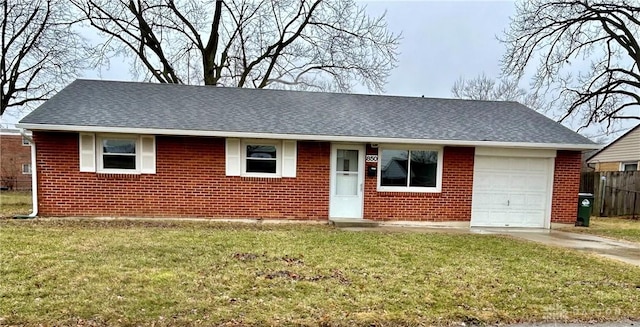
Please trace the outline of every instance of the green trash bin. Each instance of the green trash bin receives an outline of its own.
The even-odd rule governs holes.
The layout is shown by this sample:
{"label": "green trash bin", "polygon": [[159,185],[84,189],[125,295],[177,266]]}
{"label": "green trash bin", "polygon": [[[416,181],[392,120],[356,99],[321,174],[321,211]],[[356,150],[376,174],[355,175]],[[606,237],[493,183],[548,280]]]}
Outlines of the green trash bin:
{"label": "green trash bin", "polygon": [[589,227],[591,212],[594,199],[593,194],[589,193],[579,193],[578,202],[577,220],[576,225],[579,226]]}

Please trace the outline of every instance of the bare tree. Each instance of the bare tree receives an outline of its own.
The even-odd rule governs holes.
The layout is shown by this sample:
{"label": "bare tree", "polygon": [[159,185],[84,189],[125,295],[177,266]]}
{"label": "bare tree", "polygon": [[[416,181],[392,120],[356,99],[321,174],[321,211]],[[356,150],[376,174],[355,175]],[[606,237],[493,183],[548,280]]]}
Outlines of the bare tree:
{"label": "bare tree", "polygon": [[72,13],[70,5],[67,1],[41,0],[32,1],[10,0],[1,0],[0,7],[2,18],[0,26],[0,117],[8,108],[26,106],[46,100],[90,63],[87,46],[84,39],[74,30]]}
{"label": "bare tree", "polygon": [[529,107],[539,111],[545,112],[549,110],[550,104],[545,101],[536,92],[528,93],[525,89],[520,87],[517,79],[503,78],[499,80],[487,77],[484,73],[468,80],[461,76],[454,84],[451,89],[452,95],[457,98],[465,99],[482,100],[511,101],[519,102]]}
{"label": "bare tree", "polygon": [[9,158],[4,161],[0,170],[0,186],[7,188],[8,190],[12,190],[16,188],[18,183],[18,177],[20,173],[18,166],[16,162],[15,158]]}
{"label": "bare tree", "polygon": [[220,0],[204,2],[195,0],[72,0],[93,26],[108,38],[103,48],[134,59],[134,71],[146,79],[166,83],[181,83],[263,88],[268,87],[349,91],[356,81],[375,91],[382,91],[385,81],[396,62],[399,36],[389,32],[384,17],[369,17],[363,8],[351,0],[275,0]]}
{"label": "bare tree", "polygon": [[606,123],[608,130],[614,121],[624,119],[640,119],[640,74],[638,67],[640,60],[640,7],[636,0],[612,0],[606,1],[566,0],[560,1],[533,0],[519,2],[509,28],[501,40],[508,48],[502,60],[503,73],[509,76],[523,76],[528,66],[538,65],[532,82],[537,90],[552,89],[559,91],[558,104],[567,110],[560,115],[560,121],[570,118],[579,120],[582,128],[594,123]]}

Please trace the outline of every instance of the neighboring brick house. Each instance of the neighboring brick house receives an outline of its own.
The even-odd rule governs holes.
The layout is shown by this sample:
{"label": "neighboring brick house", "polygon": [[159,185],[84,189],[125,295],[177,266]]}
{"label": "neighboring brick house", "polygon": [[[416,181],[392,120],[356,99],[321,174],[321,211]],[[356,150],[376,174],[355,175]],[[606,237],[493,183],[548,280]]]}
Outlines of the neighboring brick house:
{"label": "neighboring brick house", "polygon": [[636,171],[640,170],[640,124],[593,154],[587,160],[587,164],[595,169],[596,172],[607,171]]}
{"label": "neighboring brick house", "polygon": [[32,131],[37,155],[35,172],[38,176],[38,213],[42,216],[182,217],[323,220],[346,218],[386,221],[415,221],[466,226],[551,227],[553,223],[572,224],[575,220],[582,150],[597,148],[596,144],[521,104],[508,102],[344,94],[101,81],[76,80],[23,119],[18,126]]}
{"label": "neighboring brick house", "polygon": [[19,130],[11,129],[0,129],[0,189],[5,190],[27,190],[31,189],[31,149],[30,144],[27,139],[22,136]]}

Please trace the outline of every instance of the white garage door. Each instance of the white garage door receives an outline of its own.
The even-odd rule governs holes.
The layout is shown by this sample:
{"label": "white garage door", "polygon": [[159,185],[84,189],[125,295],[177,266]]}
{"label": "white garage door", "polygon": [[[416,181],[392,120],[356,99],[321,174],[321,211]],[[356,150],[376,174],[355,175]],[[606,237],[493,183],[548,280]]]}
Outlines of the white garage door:
{"label": "white garage door", "polygon": [[553,172],[553,158],[510,157],[475,155],[471,226],[500,227],[525,227],[548,228],[550,219],[550,206]]}

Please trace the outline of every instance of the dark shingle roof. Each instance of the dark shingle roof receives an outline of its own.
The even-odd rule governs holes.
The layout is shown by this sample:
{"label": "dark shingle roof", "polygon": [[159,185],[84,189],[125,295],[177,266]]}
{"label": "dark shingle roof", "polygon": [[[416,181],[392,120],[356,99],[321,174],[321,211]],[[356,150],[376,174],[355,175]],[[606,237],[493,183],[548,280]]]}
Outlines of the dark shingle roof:
{"label": "dark shingle roof", "polygon": [[220,87],[88,80],[76,80],[23,119],[20,124],[33,124],[168,129],[182,130],[339,136],[440,140],[544,143],[594,145],[589,140],[544,116],[516,102],[483,101],[409,97],[306,92],[259,89],[227,88]]}

